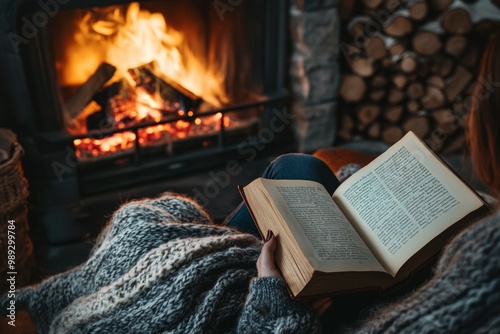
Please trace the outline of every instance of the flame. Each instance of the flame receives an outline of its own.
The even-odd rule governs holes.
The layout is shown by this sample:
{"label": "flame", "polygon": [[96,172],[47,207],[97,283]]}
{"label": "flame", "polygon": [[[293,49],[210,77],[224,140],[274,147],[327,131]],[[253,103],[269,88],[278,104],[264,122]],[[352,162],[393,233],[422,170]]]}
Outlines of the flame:
{"label": "flame", "polygon": [[205,65],[204,59],[198,59],[188,47],[182,33],[167,25],[163,14],[141,9],[139,3],[135,2],[127,6],[113,6],[102,8],[95,8],[86,12],[81,19],[74,39],[65,49],[66,60],[64,66],[60,68],[60,80],[62,85],[75,86],[81,85],[87,80],[102,62],[106,62],[115,66],[117,70],[114,79],[126,77],[129,69],[136,68],[154,61],[158,64],[158,75],[175,81],[185,88],[217,108],[230,101],[224,87],[225,75],[213,65]]}

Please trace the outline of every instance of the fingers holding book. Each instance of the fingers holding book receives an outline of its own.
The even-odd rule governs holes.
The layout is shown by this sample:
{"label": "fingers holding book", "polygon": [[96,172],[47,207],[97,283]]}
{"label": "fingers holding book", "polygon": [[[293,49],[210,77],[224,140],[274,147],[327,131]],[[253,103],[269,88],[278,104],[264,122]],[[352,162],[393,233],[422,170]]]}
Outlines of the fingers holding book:
{"label": "fingers holding book", "polygon": [[277,240],[272,231],[268,229],[268,233],[263,247],[262,248],[261,253],[257,261],[258,277],[268,277],[283,278],[280,272],[275,265],[274,254],[276,247]]}

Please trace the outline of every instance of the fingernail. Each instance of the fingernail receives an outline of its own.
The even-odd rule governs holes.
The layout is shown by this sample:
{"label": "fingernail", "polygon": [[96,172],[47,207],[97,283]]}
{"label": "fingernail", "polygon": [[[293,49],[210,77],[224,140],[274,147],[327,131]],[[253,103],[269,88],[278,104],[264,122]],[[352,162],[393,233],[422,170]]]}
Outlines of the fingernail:
{"label": "fingernail", "polygon": [[266,237],[265,242],[269,241],[273,234],[272,230],[268,230],[267,232],[267,236]]}

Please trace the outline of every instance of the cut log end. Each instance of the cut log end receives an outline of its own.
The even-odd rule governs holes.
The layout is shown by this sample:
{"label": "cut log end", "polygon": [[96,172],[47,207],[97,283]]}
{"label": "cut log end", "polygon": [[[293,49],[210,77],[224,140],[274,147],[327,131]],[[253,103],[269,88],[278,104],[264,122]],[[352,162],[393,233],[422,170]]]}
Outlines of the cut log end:
{"label": "cut log end", "polygon": [[386,128],[382,131],[382,140],[389,144],[393,144],[397,142],[398,140],[402,138],[403,134],[403,130],[398,126],[397,125],[393,125]]}
{"label": "cut log end", "polygon": [[404,110],[403,106],[399,105],[395,105],[387,108],[384,111],[384,115],[385,119],[392,123],[394,123],[398,122],[401,118],[403,114]]}
{"label": "cut log end", "polygon": [[441,25],[444,30],[453,34],[463,34],[469,32],[472,28],[472,24],[470,14],[464,8],[460,7],[455,7],[457,8],[452,8],[443,14],[441,20]]}
{"label": "cut log end", "polygon": [[387,56],[387,50],[383,39],[379,36],[373,36],[366,38],[366,39],[364,43],[364,48],[367,55],[372,58],[376,60],[381,59]]}
{"label": "cut log end", "polygon": [[404,92],[396,88],[392,88],[389,92],[387,100],[388,100],[389,104],[396,104],[402,101],[404,97]]}
{"label": "cut log end", "polygon": [[429,31],[420,31],[415,34],[412,39],[412,47],[415,52],[421,55],[425,56],[429,56],[437,53],[441,49],[442,45],[440,40],[437,34],[433,32]]}
{"label": "cut log end", "polygon": [[359,58],[353,59],[350,64],[350,66],[353,72],[358,75],[362,77],[368,77],[372,76],[375,71],[373,61],[367,58],[363,58]]}
{"label": "cut log end", "polygon": [[358,110],[357,111],[357,117],[360,123],[364,125],[370,124],[371,123],[379,116],[381,109],[379,105],[375,104],[365,104],[361,106],[360,106]]}
{"label": "cut log end", "polygon": [[449,37],[446,42],[444,48],[446,53],[455,57],[460,55],[465,49],[467,45],[467,38],[463,35],[455,35],[450,37]]}
{"label": "cut log end", "polygon": [[386,24],[384,28],[385,33],[390,36],[395,37],[403,37],[407,35],[413,31],[413,25],[410,19],[406,17],[402,16],[396,16],[393,20]]}
{"label": "cut log end", "polygon": [[404,128],[405,132],[412,131],[420,138],[422,138],[422,139],[426,137],[430,130],[430,126],[428,118],[424,116],[415,116],[409,118],[405,121],[403,125],[403,130]]}
{"label": "cut log end", "polygon": [[409,14],[412,19],[416,21],[421,21],[427,17],[429,9],[426,1],[417,1],[410,4],[409,9]]}
{"label": "cut log end", "polygon": [[441,89],[434,87],[430,86],[426,88],[426,93],[421,100],[422,106],[423,108],[427,110],[431,110],[442,107],[445,103],[446,102],[445,97]]}
{"label": "cut log end", "polygon": [[342,77],[340,85],[339,95],[347,102],[359,102],[363,97],[366,91],[366,85],[363,79],[359,76],[352,74],[347,74]]}
{"label": "cut log end", "polygon": [[413,55],[405,55],[401,61],[400,65],[400,69],[404,72],[407,73],[411,73],[415,71],[418,65],[418,63],[416,59]]}
{"label": "cut log end", "polygon": [[416,100],[421,98],[424,94],[425,92],[425,88],[423,84],[419,82],[413,82],[409,84],[406,90],[406,92],[409,98],[412,99]]}

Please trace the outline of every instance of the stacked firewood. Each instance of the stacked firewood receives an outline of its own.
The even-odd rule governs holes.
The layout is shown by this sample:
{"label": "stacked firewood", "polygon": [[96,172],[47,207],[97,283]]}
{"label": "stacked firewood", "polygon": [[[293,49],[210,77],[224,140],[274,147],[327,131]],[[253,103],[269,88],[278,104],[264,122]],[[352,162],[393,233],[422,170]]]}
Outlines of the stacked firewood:
{"label": "stacked firewood", "polygon": [[487,0],[471,1],[436,0],[425,1],[421,0],[373,0],[345,1],[340,10],[340,16],[344,23],[340,43],[341,79],[339,90],[339,104],[340,116],[339,137],[345,141],[357,138],[379,139],[391,145],[411,129],[433,149],[439,152],[448,153],[460,150],[464,147],[464,127],[470,104],[470,99],[484,48],[490,33],[497,27],[500,20],[500,1]]}

